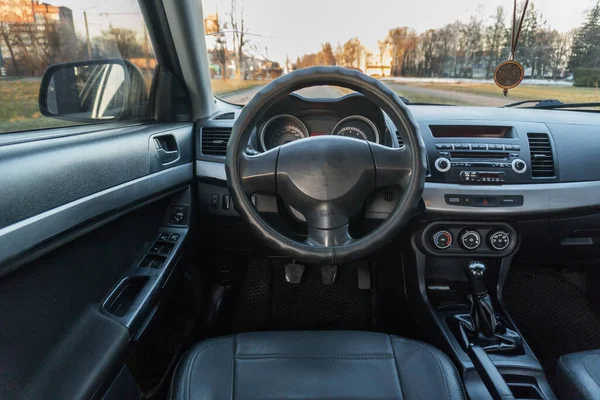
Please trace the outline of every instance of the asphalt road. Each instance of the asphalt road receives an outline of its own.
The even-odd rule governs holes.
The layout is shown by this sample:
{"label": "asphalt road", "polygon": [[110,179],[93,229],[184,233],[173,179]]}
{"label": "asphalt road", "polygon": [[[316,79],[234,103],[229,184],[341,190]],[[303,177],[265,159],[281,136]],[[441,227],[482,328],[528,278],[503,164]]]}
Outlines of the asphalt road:
{"label": "asphalt road", "polygon": [[[309,98],[337,98],[344,95],[343,91],[335,87],[329,86],[316,86],[299,90],[298,93],[303,96]],[[258,86],[247,90],[234,92],[234,93],[216,96],[226,101],[237,104],[246,104],[263,86]]]}
{"label": "asphalt road", "polygon": [[[417,96],[434,98],[437,103],[457,104],[462,104],[482,106],[499,107],[515,101],[514,99],[481,95],[469,93],[456,92],[426,87],[385,82],[387,85],[400,95],[409,99],[413,98]],[[345,95],[340,89],[330,86],[319,86],[302,89],[298,92],[302,95],[311,98],[335,98]],[[219,96],[226,101],[238,104],[245,104],[263,87],[261,86],[249,89]]]}

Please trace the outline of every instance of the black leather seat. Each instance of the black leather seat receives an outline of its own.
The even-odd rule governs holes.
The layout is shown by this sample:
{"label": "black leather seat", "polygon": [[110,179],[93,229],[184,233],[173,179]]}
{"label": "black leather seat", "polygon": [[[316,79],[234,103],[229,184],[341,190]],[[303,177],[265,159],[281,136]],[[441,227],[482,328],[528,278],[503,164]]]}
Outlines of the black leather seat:
{"label": "black leather seat", "polygon": [[176,369],[170,392],[171,399],[279,399],[405,399],[465,399],[461,381],[455,367],[447,356],[432,346],[420,342],[377,333],[341,331],[313,332],[308,331],[246,333],[208,340],[197,345],[184,356]]}
{"label": "black leather seat", "polygon": [[556,374],[556,388],[561,399],[600,399],[600,350],[593,350],[584,352],[574,353],[563,356],[558,360]]}

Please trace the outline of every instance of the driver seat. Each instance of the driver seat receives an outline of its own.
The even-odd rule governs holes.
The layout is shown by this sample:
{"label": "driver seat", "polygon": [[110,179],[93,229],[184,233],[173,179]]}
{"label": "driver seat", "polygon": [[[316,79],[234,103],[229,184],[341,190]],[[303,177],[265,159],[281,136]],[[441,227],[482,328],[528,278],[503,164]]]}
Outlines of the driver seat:
{"label": "driver seat", "polygon": [[170,389],[170,399],[200,400],[223,399],[339,399],[465,399],[461,380],[456,369],[448,357],[436,348],[421,342],[379,333],[356,331],[270,331],[246,333],[211,339],[199,343],[184,356],[177,366]]}

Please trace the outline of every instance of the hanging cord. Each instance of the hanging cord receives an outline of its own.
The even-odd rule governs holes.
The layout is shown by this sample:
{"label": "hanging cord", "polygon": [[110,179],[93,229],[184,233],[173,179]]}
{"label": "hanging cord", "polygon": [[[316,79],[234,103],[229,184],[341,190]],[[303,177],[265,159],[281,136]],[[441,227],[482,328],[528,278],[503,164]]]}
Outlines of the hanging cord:
{"label": "hanging cord", "polygon": [[514,0],[513,17],[512,29],[511,42],[511,50],[508,59],[513,61],[522,26],[526,12],[528,6],[529,0],[525,0],[525,1],[521,17],[519,21],[518,28],[516,22],[517,4],[517,0]]}

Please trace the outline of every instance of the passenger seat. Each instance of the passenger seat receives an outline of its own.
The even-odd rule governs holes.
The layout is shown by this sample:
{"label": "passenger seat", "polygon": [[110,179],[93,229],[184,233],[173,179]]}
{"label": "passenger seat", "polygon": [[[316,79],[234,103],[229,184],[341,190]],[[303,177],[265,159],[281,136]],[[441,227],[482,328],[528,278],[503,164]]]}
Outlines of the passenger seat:
{"label": "passenger seat", "polygon": [[600,350],[593,350],[584,352],[574,353],[562,356],[558,361],[556,369],[556,388],[560,399],[600,399]]}

